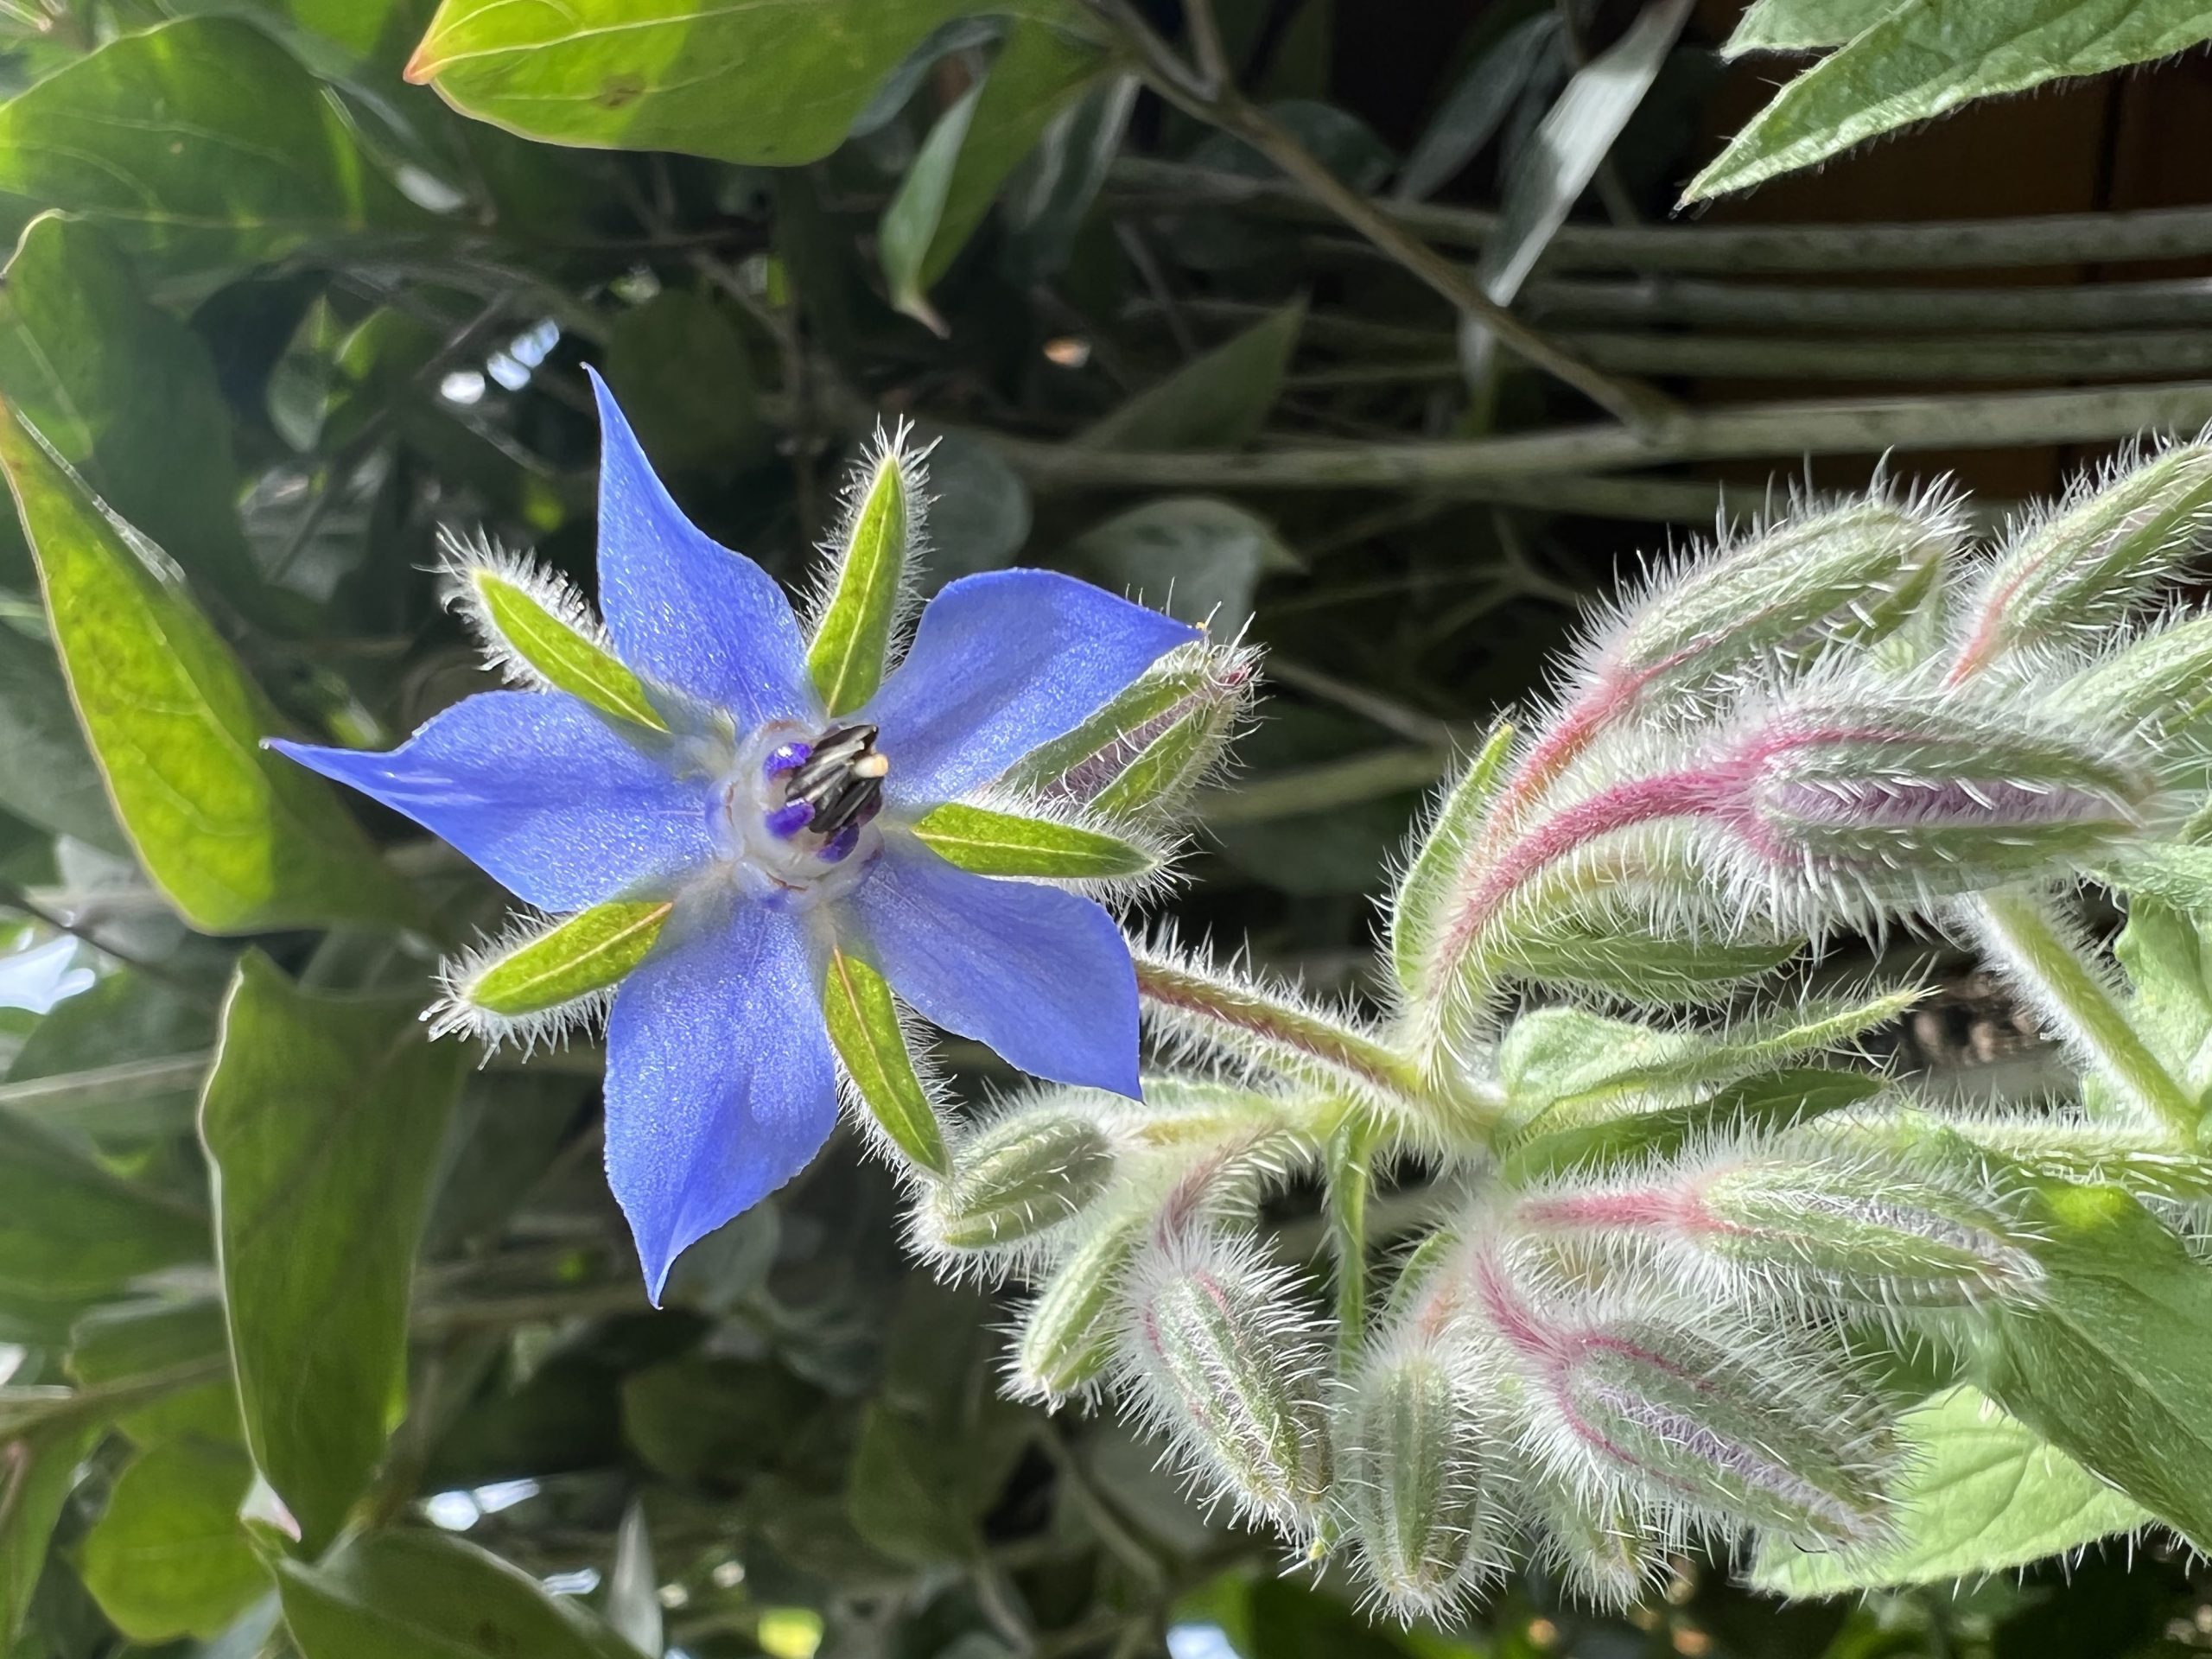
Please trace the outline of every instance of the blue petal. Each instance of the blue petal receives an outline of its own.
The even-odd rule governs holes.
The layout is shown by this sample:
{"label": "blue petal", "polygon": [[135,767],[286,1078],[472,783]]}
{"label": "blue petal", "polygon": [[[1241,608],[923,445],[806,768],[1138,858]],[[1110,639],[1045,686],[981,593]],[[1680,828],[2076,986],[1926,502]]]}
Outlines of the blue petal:
{"label": "blue petal", "polygon": [[887,834],[882,855],[849,900],[881,970],[904,1000],[939,1027],[983,1042],[1017,1068],[1039,1077],[1138,1097],[1138,999],[1134,969],[1122,931],[1101,906],[1064,890],[1028,882],[988,878],[959,870],[909,836]]}
{"label": "blue petal", "polygon": [[399,811],[450,843],[526,902],[554,912],[577,909],[627,893],[643,891],[714,855],[706,791],[698,782],[680,782],[656,760],[625,742],[582,702],[564,694],[500,690],[473,696],[438,714],[396,751],[378,753],[272,740],[269,747]]}
{"label": "blue petal", "polygon": [[777,718],[810,719],[816,711],[800,629],[782,588],[752,560],[717,544],[690,523],[658,479],[606,385],[593,372],[603,434],[599,502],[599,603],[618,654],[635,672],[733,715],[742,730]]}
{"label": "blue petal", "polygon": [[817,977],[802,922],[789,912],[744,901],[677,921],[668,939],[621,984],[608,1020],[606,1088],[606,1160],[609,1182],[632,1227],[651,1297],[658,1303],[671,1266],[680,1252],[783,1185],[810,1161],[836,1126],[836,1077],[817,988]]}
{"label": "blue petal", "polygon": [[1002,772],[1032,749],[1072,729],[1169,651],[1199,637],[1196,629],[1067,575],[1030,569],[977,574],[950,583],[925,610],[912,649],[861,717],[880,728],[879,747],[892,761],[886,792],[903,805],[952,800]]}

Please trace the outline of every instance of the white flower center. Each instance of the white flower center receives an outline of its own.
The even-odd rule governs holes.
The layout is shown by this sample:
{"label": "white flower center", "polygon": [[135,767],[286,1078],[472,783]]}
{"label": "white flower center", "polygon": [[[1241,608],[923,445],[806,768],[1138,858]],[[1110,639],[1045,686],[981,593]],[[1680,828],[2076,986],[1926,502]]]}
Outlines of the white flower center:
{"label": "white flower center", "polygon": [[850,892],[881,847],[881,833],[875,824],[890,761],[874,748],[875,728],[865,725],[832,726],[818,733],[788,721],[766,726],[737,746],[734,764],[717,795],[715,809],[738,878],[754,896],[807,906]]}

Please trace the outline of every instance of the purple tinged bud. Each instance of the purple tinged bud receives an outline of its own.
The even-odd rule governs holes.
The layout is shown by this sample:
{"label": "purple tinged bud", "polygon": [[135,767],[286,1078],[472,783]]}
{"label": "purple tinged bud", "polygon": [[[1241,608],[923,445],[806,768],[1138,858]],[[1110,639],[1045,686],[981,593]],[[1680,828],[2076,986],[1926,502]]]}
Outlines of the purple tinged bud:
{"label": "purple tinged bud", "polygon": [[1011,1389],[1016,1395],[1052,1406],[1090,1390],[1105,1374],[1113,1359],[1123,1316],[1122,1301],[1128,1274],[1150,1229],[1152,1217],[1142,1211],[1124,1211],[1091,1229],[1047,1276],[1020,1319],[1009,1372]]}
{"label": "purple tinged bud", "polygon": [[809,760],[812,752],[812,745],[801,741],[791,741],[779,746],[768,755],[764,764],[764,771],[768,777],[780,776],[797,770]]}
{"label": "purple tinged bud", "polygon": [[1889,1529],[1895,1450],[1850,1373],[1848,1358],[1830,1338],[1809,1328],[1777,1331],[1761,1338],[1730,1330],[1725,1315],[1700,1313],[1696,1325],[1658,1288],[1618,1287],[1601,1297],[1567,1297],[1521,1282],[1495,1244],[1478,1251],[1471,1267],[1474,1304],[1522,1381],[1533,1451],[1548,1479],[1623,1491],[1728,1534],[1747,1524],[1767,1528],[1812,1548],[1864,1548],[1882,1541]]}
{"label": "purple tinged bud", "polygon": [[1265,1259],[1251,1240],[1198,1231],[1154,1236],[1131,1268],[1128,1314],[1122,1350],[1125,1390],[1154,1427],[1173,1441],[1195,1485],[1296,1536],[1314,1532],[1331,1479],[1330,1423],[1324,1396],[1325,1353],[1300,1302],[1297,1276]]}
{"label": "purple tinged bud", "polygon": [[766,815],[766,823],[771,832],[780,838],[791,838],[804,830],[814,817],[814,808],[808,802],[798,801],[789,803],[772,810]]}

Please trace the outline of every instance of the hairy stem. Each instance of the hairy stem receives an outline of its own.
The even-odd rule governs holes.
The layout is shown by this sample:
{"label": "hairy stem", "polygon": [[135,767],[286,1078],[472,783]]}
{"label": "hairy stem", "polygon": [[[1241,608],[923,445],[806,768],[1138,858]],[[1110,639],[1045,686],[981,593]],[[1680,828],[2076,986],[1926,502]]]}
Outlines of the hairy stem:
{"label": "hairy stem", "polygon": [[1325,1199],[1327,1228],[1334,1272],[1338,1376],[1349,1378],[1358,1363],[1365,1337],[1367,1294],[1367,1206],[1372,1186],[1372,1160],[1376,1138],[1374,1126],[1363,1114],[1350,1116],[1332,1139],[1327,1153]]}
{"label": "hairy stem", "polygon": [[2083,951],[2040,896],[2024,889],[2008,887],[1967,900],[1969,914],[1999,959],[2069,1039],[2147,1116],[2164,1126],[2177,1144],[2194,1145],[2201,1116],[2197,1102],[2148,1047]]}

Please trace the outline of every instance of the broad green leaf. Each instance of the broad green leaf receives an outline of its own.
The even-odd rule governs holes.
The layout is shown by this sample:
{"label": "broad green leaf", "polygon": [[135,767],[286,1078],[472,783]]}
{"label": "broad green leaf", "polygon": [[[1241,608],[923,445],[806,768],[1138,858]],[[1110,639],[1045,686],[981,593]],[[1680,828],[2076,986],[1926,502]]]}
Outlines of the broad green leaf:
{"label": "broad green leaf", "polygon": [[1109,53],[1093,42],[1040,22],[1016,19],[982,81],[944,112],[924,143],[883,216],[879,231],[880,254],[894,306],[942,334],[945,328],[925,297],[982,222],[1001,188],[1059,115],[1085,92],[1109,63]]}
{"label": "broad green leaf", "polygon": [[1972,99],[2022,91],[2056,79],[2092,75],[2187,50],[2212,37],[2212,19],[2195,0],[1923,0],[1895,9],[1795,79],[1735,136],[1723,153],[1689,183],[1684,200],[1707,200],[1830,158],[1872,137],[1944,113]]}
{"label": "broad green leaf", "polygon": [[791,166],[818,159],[837,147],[881,82],[931,30],[953,19],[983,12],[1075,18],[1077,9],[1050,0],[767,0],[734,6],[720,0],[663,0],[653,15],[640,16],[628,0],[581,0],[580,4],[517,6],[509,0],[443,0],[406,72],[410,79],[431,84],[461,111],[531,137],[573,145],[632,149],[671,149],[739,163]]}
{"label": "broad green leaf", "polygon": [[306,1548],[319,1551],[334,1535],[376,1465],[404,1400],[407,1309],[416,1248],[467,1054],[459,1044],[430,1044],[417,1017],[419,999],[341,999],[302,993],[257,951],[243,958],[226,1008],[221,1042],[202,1106],[201,1134],[214,1170],[222,1283],[247,1438],[259,1469],[299,1522]]}
{"label": "broad green leaf", "polygon": [[1387,927],[1391,963],[1401,987],[1414,998],[1430,999],[1439,993],[1430,982],[1428,957],[1448,919],[1448,908],[1474,849],[1516,737],[1515,727],[1501,720],[1437,808],[1404,874],[1389,912]]}
{"label": "broad green leaf", "polygon": [[737,1484],[778,1465],[786,1449],[760,1433],[762,1424],[797,1425],[819,1403],[814,1389],[781,1365],[765,1360],[740,1361],[694,1352],[632,1372],[622,1380],[620,1413],[624,1437],[646,1467],[676,1482],[695,1486]]}
{"label": "broad green leaf", "polygon": [[461,1539],[428,1529],[376,1531],[353,1537],[321,1562],[281,1560],[275,1567],[286,1624],[304,1659],[637,1659],[636,1651],[569,1598],[551,1595],[525,1572]]}
{"label": "broad green leaf", "polygon": [[111,1174],[80,1150],[12,1111],[0,1110],[0,1302],[17,1297],[57,1301],[102,1294],[158,1269],[206,1260],[213,1241],[207,1216],[176,1199]]}
{"label": "broad green leaf", "polygon": [[0,1645],[12,1650],[46,1561],[50,1539],[63,1505],[76,1484],[78,1467],[103,1433],[99,1424],[65,1423],[33,1431],[0,1443]]}
{"label": "broad green leaf", "polygon": [[1237,447],[1257,436],[1278,396],[1303,326],[1306,305],[1301,300],[1281,308],[1243,333],[1189,362],[1166,379],[1135,395],[1084,431],[1077,441],[1096,448],[1131,450],[1168,450],[1192,447]]}
{"label": "broad green leaf", "polygon": [[952,1169],[937,1111],[912,1064],[887,982],[868,963],[842,950],[831,950],[823,992],[823,1006],[830,1034],[848,1074],[869,1111],[891,1142],[921,1168],[944,1177]]}
{"label": "broad green leaf", "polygon": [[[251,558],[237,510],[240,479],[232,445],[231,418],[207,346],[189,327],[146,301],[124,256],[101,228],[83,220],[48,213],[31,221],[0,278],[0,397],[48,441],[99,498],[232,603],[258,617],[269,612],[267,591]],[[12,543],[19,532],[11,523],[0,534]]]}
{"label": "broad green leaf", "polygon": [[1153,500],[1093,525],[1067,543],[1061,562],[1103,588],[1138,598],[1186,622],[1204,626],[1216,639],[1236,639],[1250,622],[1255,589],[1263,578],[1305,568],[1266,518],[1233,503],[1206,496],[1182,496]]}
{"label": "broad green leaf", "polygon": [[863,486],[858,489],[839,535],[835,579],[808,651],[810,676],[830,715],[841,716],[863,706],[881,683],[893,631],[912,578],[926,511],[920,467],[902,437],[886,440],[879,434]]}
{"label": "broad green leaf", "polygon": [[1970,1360],[1970,1378],[2007,1411],[2201,1548],[2212,1541],[2212,1273],[2135,1200],[2117,1188],[2045,1186],[2035,1223],[2041,1237],[2033,1249],[2046,1274],[2037,1304],[1996,1312]]}
{"label": "broad green leaf", "polygon": [[124,829],[152,879],[193,925],[216,934],[341,921],[405,925],[422,914],[413,894],[390,874],[327,786],[259,745],[279,724],[275,712],[190,599],[181,574],[165,554],[102,505],[37,435],[0,408],[0,457],[36,558],[55,644],[79,713]]}
{"label": "broad green leaf", "polygon": [[1573,1170],[1610,1167],[1674,1152],[1703,1132],[1741,1126],[1783,1128],[1865,1102],[1881,1091],[1881,1079],[1866,1073],[1808,1067],[1771,1071],[1725,1086],[1700,1100],[1646,1107],[1596,1122],[1552,1128],[1516,1137],[1501,1163],[1501,1180],[1515,1186]]}
{"label": "broad green leaf", "polygon": [[143,1451],[118,1477],[105,1512],[83,1540],[79,1566],[86,1587],[117,1628],[137,1642],[154,1643],[188,1635],[207,1638],[216,1634],[269,1589],[269,1577],[238,1516],[253,1479],[252,1463],[241,1447],[187,1439]]}
{"label": "broad green leaf", "polygon": [[[17,1109],[48,1128],[91,1138],[157,1136],[189,1132],[215,1031],[214,1012],[173,986],[134,969],[105,974],[89,989],[68,999],[37,1023],[5,1072],[9,1085],[52,1083],[46,1099],[20,1099]],[[173,965],[186,969],[213,957],[188,950],[173,959]],[[62,1092],[71,1078],[82,1084],[73,1097]]]}
{"label": "broad green leaf", "polygon": [[961,803],[949,803],[933,809],[913,826],[913,834],[938,855],[962,869],[988,875],[1069,879],[1108,879],[1142,874],[1157,868],[1160,860],[1152,850],[1105,833],[1066,823],[993,810]]}
{"label": "broad green leaf", "polygon": [[760,411],[752,350],[746,335],[721,304],[688,289],[671,289],[619,316],[609,336],[604,372],[648,453],[666,470],[729,473],[759,462],[767,455],[772,435]]}
{"label": "broad green leaf", "polygon": [[194,272],[262,263],[304,246],[370,232],[422,230],[432,224],[379,173],[320,85],[295,60],[249,23],[204,16],[121,35],[0,106],[0,219],[9,197],[33,209],[56,207],[99,223],[127,248],[164,270]]}
{"label": "broad green leaf", "polygon": [[666,901],[613,901],[580,912],[481,969],[456,989],[459,1000],[499,1016],[522,1017],[554,1008],[617,984],[640,963],[654,944],[673,906]]}
{"label": "broad green leaf", "polygon": [[1870,1555],[1812,1549],[1764,1540],[1751,1579],[1759,1589],[1791,1597],[1835,1595],[1856,1590],[1977,1579],[2071,1553],[2096,1540],[2152,1524],[2152,1516],[1970,1388],[1961,1384],[1904,1413],[1897,1426],[1905,1455],[1897,1539]]}
{"label": "broad green leaf", "polygon": [[69,1375],[85,1389],[97,1389],[204,1370],[214,1375],[116,1416],[115,1427],[143,1447],[189,1437],[210,1444],[244,1444],[235,1385],[230,1376],[226,1327],[221,1303],[211,1295],[188,1301],[138,1300],[108,1304],[91,1310],[71,1328],[68,1362]]}
{"label": "broad green leaf", "polygon": [[660,731],[667,728],[638,677],[606,648],[552,608],[526,584],[488,565],[474,565],[467,573],[483,616],[519,661],[552,688],[576,696],[607,714]]}
{"label": "broad green leaf", "polygon": [[1731,57],[1761,50],[1802,51],[1836,47],[1920,0],[1758,0],[1742,16],[1721,51]]}
{"label": "broad green leaf", "polygon": [[72,836],[110,853],[127,856],[128,849],[79,728],[52,647],[0,624],[0,796],[12,813],[50,833]]}

